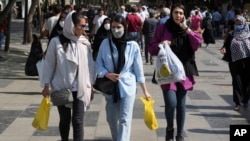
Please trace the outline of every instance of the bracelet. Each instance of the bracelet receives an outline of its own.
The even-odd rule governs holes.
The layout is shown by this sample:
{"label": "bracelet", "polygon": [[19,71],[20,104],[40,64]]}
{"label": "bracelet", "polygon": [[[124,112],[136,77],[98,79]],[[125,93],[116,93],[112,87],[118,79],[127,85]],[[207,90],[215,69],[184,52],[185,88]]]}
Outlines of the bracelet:
{"label": "bracelet", "polygon": [[187,27],[183,30],[186,31],[190,28],[188,27]]}

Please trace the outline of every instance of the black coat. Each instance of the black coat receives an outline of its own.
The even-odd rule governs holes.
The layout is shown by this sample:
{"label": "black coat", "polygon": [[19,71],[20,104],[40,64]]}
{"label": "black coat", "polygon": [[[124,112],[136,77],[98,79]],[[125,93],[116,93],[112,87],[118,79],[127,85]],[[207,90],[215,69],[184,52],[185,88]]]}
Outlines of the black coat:
{"label": "black coat", "polygon": [[33,35],[33,40],[30,50],[30,52],[25,65],[25,74],[28,76],[38,76],[38,73],[36,65],[37,62],[42,59],[43,55],[43,51],[42,46],[40,41],[38,41],[36,35]]}

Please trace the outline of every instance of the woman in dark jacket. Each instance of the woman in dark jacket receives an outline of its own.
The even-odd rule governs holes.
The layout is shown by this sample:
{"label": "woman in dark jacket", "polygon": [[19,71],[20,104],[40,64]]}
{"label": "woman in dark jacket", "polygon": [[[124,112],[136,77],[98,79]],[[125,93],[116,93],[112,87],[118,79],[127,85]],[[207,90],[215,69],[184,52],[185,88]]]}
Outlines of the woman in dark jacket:
{"label": "woman in dark jacket", "polygon": [[98,30],[96,34],[92,45],[93,53],[93,57],[94,61],[95,61],[98,54],[99,48],[101,44],[104,39],[111,36],[110,28],[110,24],[111,20],[110,18],[106,18],[106,20],[105,18],[101,26]]}
{"label": "woman in dark jacket", "polygon": [[42,59],[43,55],[43,51],[41,43],[38,39],[38,38],[34,33],[33,35],[33,40],[30,51],[28,58],[25,65],[25,74],[28,76],[38,76],[38,71],[36,65],[37,62]]}
{"label": "woman in dark jacket", "polygon": [[206,45],[207,48],[209,44],[209,43],[214,44],[215,44],[214,34],[213,29],[214,26],[211,18],[209,13],[207,12],[206,11],[206,16],[203,21],[202,26],[202,27],[204,30],[203,34],[202,34],[204,42]]}
{"label": "woman in dark jacket", "polygon": [[234,110],[239,111],[240,109],[240,98],[242,95],[242,89],[241,80],[239,76],[236,74],[239,74],[235,68],[236,67],[235,63],[232,63],[231,50],[230,48],[232,39],[233,39],[234,24],[234,20],[229,20],[227,26],[228,31],[227,31],[223,47],[221,48],[220,52],[224,55],[222,59],[228,62],[229,68],[231,75],[232,79],[233,95],[233,100],[235,103],[235,105]]}

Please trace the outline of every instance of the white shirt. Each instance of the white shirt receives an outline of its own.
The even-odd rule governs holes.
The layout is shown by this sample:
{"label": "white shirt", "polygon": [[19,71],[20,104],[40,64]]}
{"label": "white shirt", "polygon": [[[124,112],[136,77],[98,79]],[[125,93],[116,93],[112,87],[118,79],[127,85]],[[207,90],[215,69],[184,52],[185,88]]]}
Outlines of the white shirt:
{"label": "white shirt", "polygon": [[97,15],[94,17],[93,24],[95,25],[95,29],[94,33],[95,35],[102,24],[105,18],[107,18],[107,16],[106,15],[102,15],[102,16]]}
{"label": "white shirt", "polygon": [[53,16],[49,18],[46,24],[46,25],[45,29],[49,31],[49,35],[50,35],[59,18],[59,16]]}

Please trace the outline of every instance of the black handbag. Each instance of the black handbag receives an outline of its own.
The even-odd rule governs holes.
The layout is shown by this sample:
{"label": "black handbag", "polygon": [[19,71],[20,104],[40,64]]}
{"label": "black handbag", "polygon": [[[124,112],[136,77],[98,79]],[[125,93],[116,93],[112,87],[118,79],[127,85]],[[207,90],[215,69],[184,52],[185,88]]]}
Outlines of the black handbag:
{"label": "black handbag", "polygon": [[73,97],[72,93],[70,89],[64,89],[62,90],[54,91],[50,94],[51,100],[54,106],[59,106],[72,103],[73,101]]}
{"label": "black handbag", "polygon": [[97,90],[109,95],[111,95],[113,92],[115,86],[115,82],[114,82],[108,78],[106,77],[102,77],[104,78],[96,78],[95,83],[93,87]]}
{"label": "black handbag", "polygon": [[[106,77],[105,76],[101,78],[98,78],[98,75],[95,81],[95,84],[93,86],[95,89],[109,95],[112,95],[116,84],[113,81]],[[113,50],[111,44],[111,39],[109,39],[109,43],[111,52],[112,60],[114,67],[115,68],[116,68],[114,62]]]}

